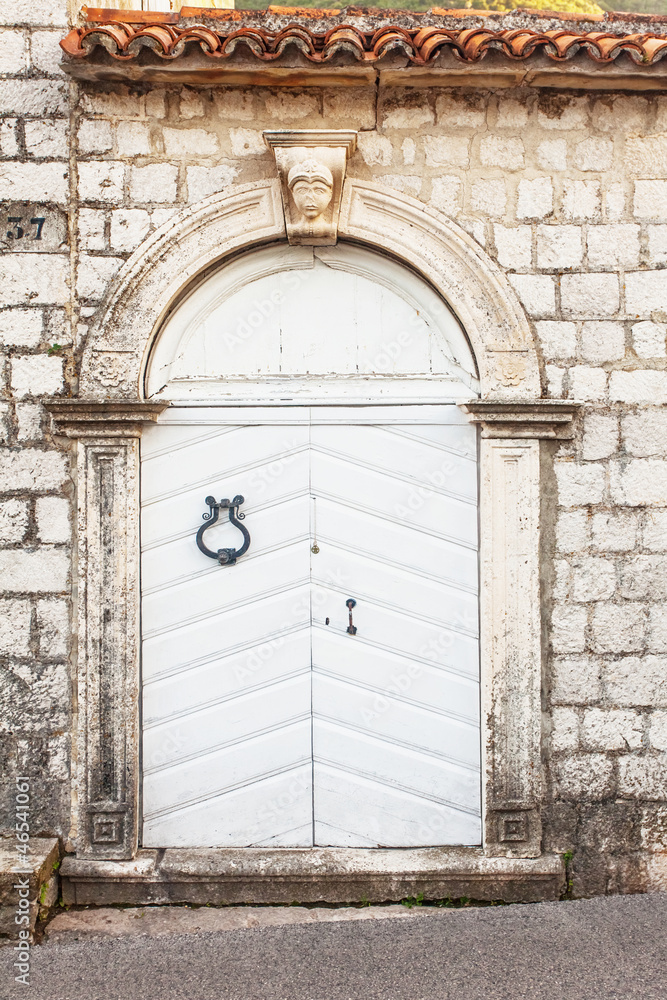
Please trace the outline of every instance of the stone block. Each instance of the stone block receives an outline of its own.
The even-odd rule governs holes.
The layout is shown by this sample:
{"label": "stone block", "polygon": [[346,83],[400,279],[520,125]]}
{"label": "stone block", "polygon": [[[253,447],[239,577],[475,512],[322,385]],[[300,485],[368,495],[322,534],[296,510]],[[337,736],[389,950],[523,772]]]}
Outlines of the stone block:
{"label": "stone block", "polygon": [[101,153],[111,151],[113,144],[111,125],[107,120],[84,119],[80,122],[77,136],[80,153]]}
{"label": "stone block", "polygon": [[550,364],[545,365],[545,373],[547,381],[547,395],[552,398],[563,398],[566,394],[564,387],[564,377],[566,373],[566,369]]}
{"label": "stone block", "polygon": [[377,101],[377,91],[374,85],[358,87],[337,87],[330,89],[325,89],[322,95],[323,118],[329,126],[333,126],[341,128],[350,128],[350,121],[354,122],[354,128],[361,130],[374,130],[377,125],[376,105]]}
{"label": "stone block", "polygon": [[149,232],[151,221],[148,212],[138,209],[124,210],[120,209],[112,212],[111,216],[110,237],[110,243],[113,250],[134,251],[139,244],[143,241]]}
{"label": "stone block", "polygon": [[581,130],[587,126],[589,119],[588,103],[586,97],[570,96],[549,92],[541,92],[538,104],[538,124],[540,128],[551,130]]}
{"label": "stone block", "polygon": [[404,165],[415,165],[417,147],[414,139],[410,137],[405,137],[401,145],[401,149]]}
{"label": "stone block", "polygon": [[553,187],[550,177],[539,177],[534,179],[521,179],[518,187],[517,218],[543,218],[551,214],[553,210]]}
{"label": "stone block", "polygon": [[21,542],[25,535],[28,525],[28,506],[26,500],[15,498],[0,501],[0,542],[7,544],[13,544]]}
{"label": "stone block", "polygon": [[612,416],[591,412],[584,417],[584,430],[582,446],[582,457],[588,461],[608,458],[618,450],[619,440],[618,419]]}
{"label": "stone block", "polygon": [[479,129],[484,127],[486,116],[486,95],[477,93],[466,93],[458,95],[445,94],[436,98],[436,118],[439,125],[446,127],[455,127]]}
{"label": "stone block", "polygon": [[592,274],[565,274],[561,282],[561,297],[563,313],[565,316],[587,320],[613,316],[619,310],[619,287],[617,274],[594,273]]}
{"label": "stone block", "polygon": [[667,402],[667,372],[650,369],[630,371],[615,371],[611,373],[609,386],[610,400],[628,403],[658,404]]}
{"label": "stone block", "polygon": [[0,550],[0,576],[4,590],[9,593],[33,593],[62,592],[67,588],[70,565],[68,555],[60,549],[41,548],[37,550],[12,549]]}
{"label": "stone block", "polygon": [[555,287],[553,278],[547,275],[532,275],[510,274],[509,279],[529,315],[538,318],[552,315],[555,311]]}
{"label": "stone block", "polygon": [[69,154],[69,123],[64,120],[40,121],[25,120],[24,129],[27,153],[31,156],[42,158],[66,158]]}
{"label": "stone block", "polygon": [[461,180],[457,176],[449,175],[444,175],[446,176],[434,178],[431,185],[431,197],[429,203],[434,207],[448,214],[458,213],[462,202],[463,186]]}
{"label": "stone block", "polygon": [[381,117],[383,129],[404,129],[415,130],[427,125],[434,125],[434,113],[427,101],[419,92],[406,91],[402,93],[392,95],[385,101]]}
{"label": "stone block", "polygon": [[425,159],[427,167],[438,167],[442,166],[457,167],[467,167],[469,163],[469,153],[470,139],[465,136],[424,136]]}
{"label": "stone block", "polygon": [[501,178],[487,178],[474,180],[471,185],[470,208],[492,218],[500,218],[505,215],[507,203],[507,192],[505,180]]}
{"label": "stone block", "polygon": [[585,748],[591,750],[609,751],[618,750],[636,750],[642,748],[643,724],[642,717],[637,712],[629,710],[605,710],[598,708],[591,708],[584,711],[581,730],[582,741]]}
{"label": "stone block", "polygon": [[648,259],[651,265],[654,266],[667,263],[667,225],[650,225],[647,227],[648,233]]}
{"label": "stone block", "polygon": [[599,402],[606,400],[607,390],[607,373],[602,369],[579,365],[570,369],[570,396],[577,401]]}
{"label": "stone block", "polygon": [[625,143],[624,166],[628,173],[638,177],[659,178],[664,176],[667,172],[667,135],[660,134],[647,136],[628,136]]}
{"label": "stone block", "polygon": [[0,345],[33,348],[39,345],[42,338],[43,322],[43,313],[41,309],[14,308],[0,311]]}
{"label": "stone block", "polygon": [[588,227],[587,243],[589,264],[593,267],[600,267],[608,270],[615,267],[626,268],[637,267],[639,263],[640,245],[639,239],[640,231],[638,225],[630,224],[613,224],[611,225],[596,225]]}
{"label": "stone block", "polygon": [[640,756],[620,756],[619,761],[618,788],[620,793],[644,801],[657,801],[664,800],[667,783],[667,754],[652,754]]}
{"label": "stone block", "polygon": [[82,201],[98,202],[114,204],[120,203],[124,196],[124,182],[125,168],[122,163],[110,161],[86,161],[78,163],[78,184],[79,196]]}
{"label": "stone block", "polygon": [[71,541],[70,512],[70,502],[67,498],[49,496],[38,498],[36,502],[36,515],[38,536],[43,543],[66,543]]}
{"label": "stone block", "polygon": [[570,755],[553,761],[552,767],[557,793],[562,799],[584,802],[599,801],[608,797],[613,792],[613,760],[604,754],[591,754]]}
{"label": "stone block", "polygon": [[26,35],[23,30],[3,29],[0,33],[0,74],[12,75],[23,73],[27,68],[27,54]]}
{"label": "stone block", "polygon": [[667,353],[666,346],[667,329],[665,324],[648,321],[643,321],[633,325],[631,331],[633,348],[638,357],[648,359],[665,357]]}
{"label": "stone block", "polygon": [[605,552],[624,552],[633,550],[636,546],[638,530],[636,512],[600,512],[593,515],[591,520],[592,538],[593,548]]}
{"label": "stone block", "polygon": [[581,354],[585,360],[601,364],[607,362],[623,358],[625,354],[625,331],[622,323],[598,321],[590,321],[583,324],[581,336]]}
{"label": "stone block", "polygon": [[90,88],[82,88],[80,100],[81,110],[84,115],[99,115],[106,119],[111,118],[133,119],[145,117],[145,98],[136,92],[134,88],[120,84],[113,84],[105,91],[102,87]]}
{"label": "stone block", "polygon": [[586,641],[587,611],[582,606],[558,605],[553,609],[552,618],[551,641],[554,652],[562,654],[584,652]]}
{"label": "stone block", "polygon": [[619,593],[624,597],[630,600],[660,600],[667,599],[667,561],[660,555],[643,555],[637,555],[622,567],[619,586]]}
{"label": "stone block", "polygon": [[496,223],[493,228],[495,244],[499,263],[505,268],[512,269],[528,268],[531,264],[532,248],[532,232],[530,226],[521,226],[509,228]]}
{"label": "stone block", "polygon": [[[260,99],[256,92],[232,88],[219,88],[215,87],[212,94],[216,117],[223,120],[227,120],[237,123],[241,121],[251,122],[258,119]],[[311,113],[316,110],[311,106]]]}
{"label": "stone block", "polygon": [[523,141],[519,138],[490,135],[483,137],[480,143],[480,159],[482,164],[487,167],[496,168],[511,171],[522,169],[525,165],[525,153]]}
{"label": "stone block", "polygon": [[183,87],[179,96],[179,118],[186,120],[204,116],[205,112],[204,104],[201,93],[196,90],[189,87]]}
{"label": "stone block", "polygon": [[626,602],[619,604],[599,602],[593,609],[591,624],[591,648],[598,653],[625,653],[641,651],[645,646],[645,637],[647,614],[645,604]]}
{"label": "stone block", "polygon": [[579,719],[576,711],[569,708],[557,708],[552,709],[551,747],[553,751],[571,751],[579,748]]}
{"label": "stone block", "polygon": [[388,166],[392,164],[393,148],[391,141],[387,137],[381,136],[372,130],[368,132],[360,132],[357,138],[358,150],[365,164],[370,167],[377,166]]}
{"label": "stone block", "polygon": [[78,226],[79,248],[87,251],[104,250],[106,246],[105,230],[106,220],[106,212],[96,209],[90,209],[80,208],[78,215]]}
{"label": "stone block", "polygon": [[576,327],[573,322],[547,321],[536,322],[536,330],[545,358],[563,360],[574,356],[577,351],[577,336]]}
{"label": "stone block", "polygon": [[648,408],[640,412],[623,415],[621,425],[623,441],[626,451],[633,456],[644,457],[667,454],[667,412],[661,409],[653,408]]}
{"label": "stone block", "polygon": [[650,721],[648,739],[649,746],[654,750],[663,751],[667,751],[667,711],[654,711],[650,717]]}
{"label": "stone block", "polygon": [[648,510],[645,515],[642,533],[642,542],[644,547],[652,551],[667,551],[667,511],[655,510]]}
{"label": "stone block", "polygon": [[651,851],[667,852],[667,804],[647,804],[642,806],[640,824],[641,844],[644,849]]}
{"label": "stone block", "polygon": [[176,201],[178,169],[174,164],[149,164],[144,166],[130,166],[130,195],[133,201],[140,203],[171,202]]}
{"label": "stone block", "polygon": [[32,26],[56,26],[62,28],[67,27],[67,8],[65,4],[54,2],[50,0],[0,0],[0,24],[24,24]]}
{"label": "stone block", "polygon": [[10,79],[0,80],[0,114],[8,114],[18,116],[31,116],[41,119],[53,115],[66,117],[68,113],[67,84],[61,81],[41,79]]}
{"label": "stone block", "polygon": [[17,128],[18,123],[16,119],[5,119],[0,121],[0,151],[3,157],[20,157],[20,149]]}
{"label": "stone block", "polygon": [[30,656],[31,620],[32,611],[30,600],[14,599],[0,599],[0,655],[20,658]]}
{"label": "stone block", "polygon": [[389,187],[402,193],[411,195],[416,198],[420,193],[424,178],[420,175],[396,174],[386,174],[382,176],[382,182]]}
{"label": "stone block", "polygon": [[[317,119],[321,118],[319,98],[308,92],[284,89],[279,89],[268,94],[265,100],[265,107],[268,118],[272,123],[271,128],[283,128],[283,123],[288,121],[301,122],[305,119],[310,118]],[[409,111],[416,110],[420,101],[416,101],[414,105],[405,108],[409,119]],[[402,127],[397,124],[390,125],[385,117],[385,127]],[[395,112],[399,118],[402,108],[398,107]],[[431,112],[430,121],[434,120]],[[414,98],[420,98],[415,93]],[[408,125],[403,127],[412,127]]]}
{"label": "stone block", "polygon": [[601,212],[601,190],[599,181],[587,180],[570,180],[566,179],[563,181],[562,210],[564,218],[574,220],[595,220],[600,218]]}
{"label": "stone block", "polygon": [[636,318],[653,318],[650,313],[664,310],[667,292],[667,270],[658,270],[656,271],[635,272],[626,274],[625,278],[626,290],[626,307],[628,314]]}
{"label": "stone block", "polygon": [[63,54],[59,42],[62,36],[59,31],[48,30],[42,31],[37,30],[31,33],[30,52],[31,68],[45,74],[53,76],[62,76],[60,65]]}
{"label": "stone block", "polygon": [[150,127],[147,123],[132,121],[119,121],[115,128],[115,135],[116,151],[118,156],[134,158],[151,154],[151,146]]}
{"label": "stone block", "polygon": [[612,499],[621,505],[634,506],[667,505],[667,462],[650,459],[637,459],[627,462],[612,462],[610,466],[610,486]]}
{"label": "stone block", "polygon": [[606,600],[612,597],[616,588],[616,572],[614,562],[603,557],[596,556],[575,560],[572,564],[572,599],[577,602],[586,602]]}
{"label": "stone block", "polygon": [[192,166],[187,168],[186,175],[188,202],[194,202],[200,200],[227,189],[232,185],[239,170],[231,164],[223,163],[214,167]]}
{"label": "stone block", "polygon": [[40,163],[5,161],[0,163],[0,198],[4,201],[27,201],[66,204],[68,197],[68,168],[66,163],[52,162]]}
{"label": "stone block", "polygon": [[567,169],[567,143],[565,139],[549,139],[541,142],[537,148],[537,160],[538,164],[542,169],[552,171],[561,171]]}
{"label": "stone block", "polygon": [[585,172],[589,171],[596,172],[605,171],[611,168],[613,156],[613,144],[611,140],[594,136],[590,136],[576,144],[574,151],[574,163],[577,169]]}
{"label": "stone block", "polygon": [[45,491],[59,488],[67,481],[69,474],[66,455],[60,452],[25,448],[20,451],[0,451],[0,491],[32,490]]}
{"label": "stone block", "polygon": [[577,226],[559,224],[561,225],[540,225],[537,229],[537,259],[538,267],[550,269],[564,269],[577,267],[582,262],[583,254],[581,228]]}
{"label": "stone block", "polygon": [[36,354],[13,357],[11,364],[11,385],[14,396],[18,399],[30,397],[49,395],[55,395],[63,391],[64,387],[63,374],[63,358],[58,355]]}
{"label": "stone block", "polygon": [[82,299],[101,300],[104,296],[107,286],[111,279],[124,262],[122,258],[101,256],[95,256],[88,254],[81,254],[79,258],[79,265],[77,273],[77,293]]}
{"label": "stone block", "polygon": [[69,255],[46,253],[5,253],[2,258],[2,287],[3,301],[5,305],[35,306],[40,305],[66,305],[69,301]]}
{"label": "stone block", "polygon": [[605,217],[608,222],[612,222],[620,220],[625,215],[625,189],[623,183],[613,183],[608,185],[605,191]]}
{"label": "stone block", "polygon": [[634,216],[641,219],[647,219],[654,221],[661,219],[667,219],[667,180],[637,180],[634,189],[633,212]]}
{"label": "stone block", "polygon": [[[202,157],[215,155],[218,151],[219,146],[218,139],[215,133],[199,128],[164,128],[163,135],[166,155],[175,158],[182,158],[198,160]],[[268,155],[268,149],[261,142],[261,152],[258,148],[258,134],[261,140],[261,133],[255,133],[248,129],[230,130],[233,154],[237,156],[260,155]]]}
{"label": "stone block", "polygon": [[560,513],[557,522],[557,547],[560,552],[568,552],[573,553],[588,549],[588,514],[584,511],[566,511]]}
{"label": "stone block", "polygon": [[[40,896],[44,887],[49,885],[54,875],[60,855],[58,840],[53,837],[47,838],[30,836],[30,852],[24,865],[22,860],[20,868],[25,870],[26,874],[21,876],[27,881],[28,894],[29,932],[33,933],[38,916]],[[1,838],[0,843],[0,934],[8,936],[12,939],[17,939],[20,928],[15,922],[18,901],[16,863],[17,855],[14,838]]]}
{"label": "stone block", "polygon": [[605,487],[604,469],[598,466],[588,465],[577,465],[569,461],[556,459],[555,468],[558,484],[559,504],[564,507],[578,506],[598,503],[602,501]]}
{"label": "stone block", "polygon": [[51,599],[37,601],[37,624],[40,654],[43,658],[56,659],[66,657],[69,650],[70,624],[68,603],[64,600]]}
{"label": "stone block", "polygon": [[[607,662],[603,674],[604,689],[608,700],[618,706],[657,708],[667,708],[667,686],[665,682],[667,667],[667,655],[649,654],[642,656],[626,656]],[[622,652],[620,648],[614,652]]]}
{"label": "stone block", "polygon": [[24,402],[15,404],[15,408],[17,424],[17,437],[20,442],[33,441],[41,440],[42,436],[41,420],[42,416],[41,406],[37,403]]}

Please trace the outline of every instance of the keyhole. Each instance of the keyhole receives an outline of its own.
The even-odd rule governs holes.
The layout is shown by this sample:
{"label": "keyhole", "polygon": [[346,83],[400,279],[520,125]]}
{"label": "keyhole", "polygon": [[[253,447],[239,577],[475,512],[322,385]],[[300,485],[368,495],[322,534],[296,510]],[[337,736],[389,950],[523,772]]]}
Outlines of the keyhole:
{"label": "keyhole", "polygon": [[325,619],[325,625],[329,625],[330,623],[330,619],[331,618],[327,617]]}
{"label": "keyhole", "polygon": [[353,623],[353,617],[352,613],[353,609],[356,605],[356,600],[349,598],[346,602],[346,606],[349,612],[349,624],[347,629],[347,633],[352,635],[356,635],[357,629]]}

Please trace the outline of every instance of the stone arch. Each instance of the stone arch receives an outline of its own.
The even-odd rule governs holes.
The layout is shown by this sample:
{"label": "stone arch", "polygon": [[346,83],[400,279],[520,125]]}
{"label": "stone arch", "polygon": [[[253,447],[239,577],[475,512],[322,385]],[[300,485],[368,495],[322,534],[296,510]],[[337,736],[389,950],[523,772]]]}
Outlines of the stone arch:
{"label": "stone arch", "polygon": [[[232,193],[217,194],[172,218],[137,249],[111,284],[89,336],[82,359],[80,398],[144,399],[143,376],[150,349],[164,319],[187,287],[226,257],[255,246],[286,239],[286,234],[278,180],[269,180],[243,186]],[[519,401],[541,397],[538,358],[528,321],[507,278],[486,253],[456,223],[418,201],[377,184],[347,179],[344,187],[339,227],[339,235],[385,252],[419,272],[443,296],[458,317],[470,341],[478,365],[482,397]]]}

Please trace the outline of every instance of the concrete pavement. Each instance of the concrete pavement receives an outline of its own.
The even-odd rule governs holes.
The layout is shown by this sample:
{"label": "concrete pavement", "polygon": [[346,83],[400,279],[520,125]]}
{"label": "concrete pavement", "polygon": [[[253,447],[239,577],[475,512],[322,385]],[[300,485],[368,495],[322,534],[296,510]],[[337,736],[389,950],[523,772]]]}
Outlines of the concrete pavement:
{"label": "concrete pavement", "polygon": [[30,987],[12,982],[12,947],[0,947],[0,998],[9,1000],[32,995],[43,1000],[303,1000],[519,1000],[667,1000],[667,894],[481,908],[449,909],[378,907],[314,911],[299,907],[206,909],[144,908],[144,917],[136,911],[78,911],[53,926],[51,939],[32,949]]}

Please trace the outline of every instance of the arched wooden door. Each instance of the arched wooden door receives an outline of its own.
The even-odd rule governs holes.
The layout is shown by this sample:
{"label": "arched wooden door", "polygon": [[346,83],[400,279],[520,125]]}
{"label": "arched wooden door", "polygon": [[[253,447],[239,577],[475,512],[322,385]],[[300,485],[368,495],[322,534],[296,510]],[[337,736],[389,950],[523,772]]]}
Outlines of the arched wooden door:
{"label": "arched wooden door", "polygon": [[[272,248],[238,259],[207,279],[171,315],[157,343],[147,375],[147,394],[173,403],[142,441],[143,846],[413,846],[480,843],[480,790],[476,436],[455,402],[476,395],[475,363],[456,319],[425,282],[395,262],[356,247]],[[195,539],[209,495],[218,500],[242,495],[250,548],[234,565],[222,565],[199,550]],[[203,537],[210,551],[241,546],[241,534],[224,512]]]}

